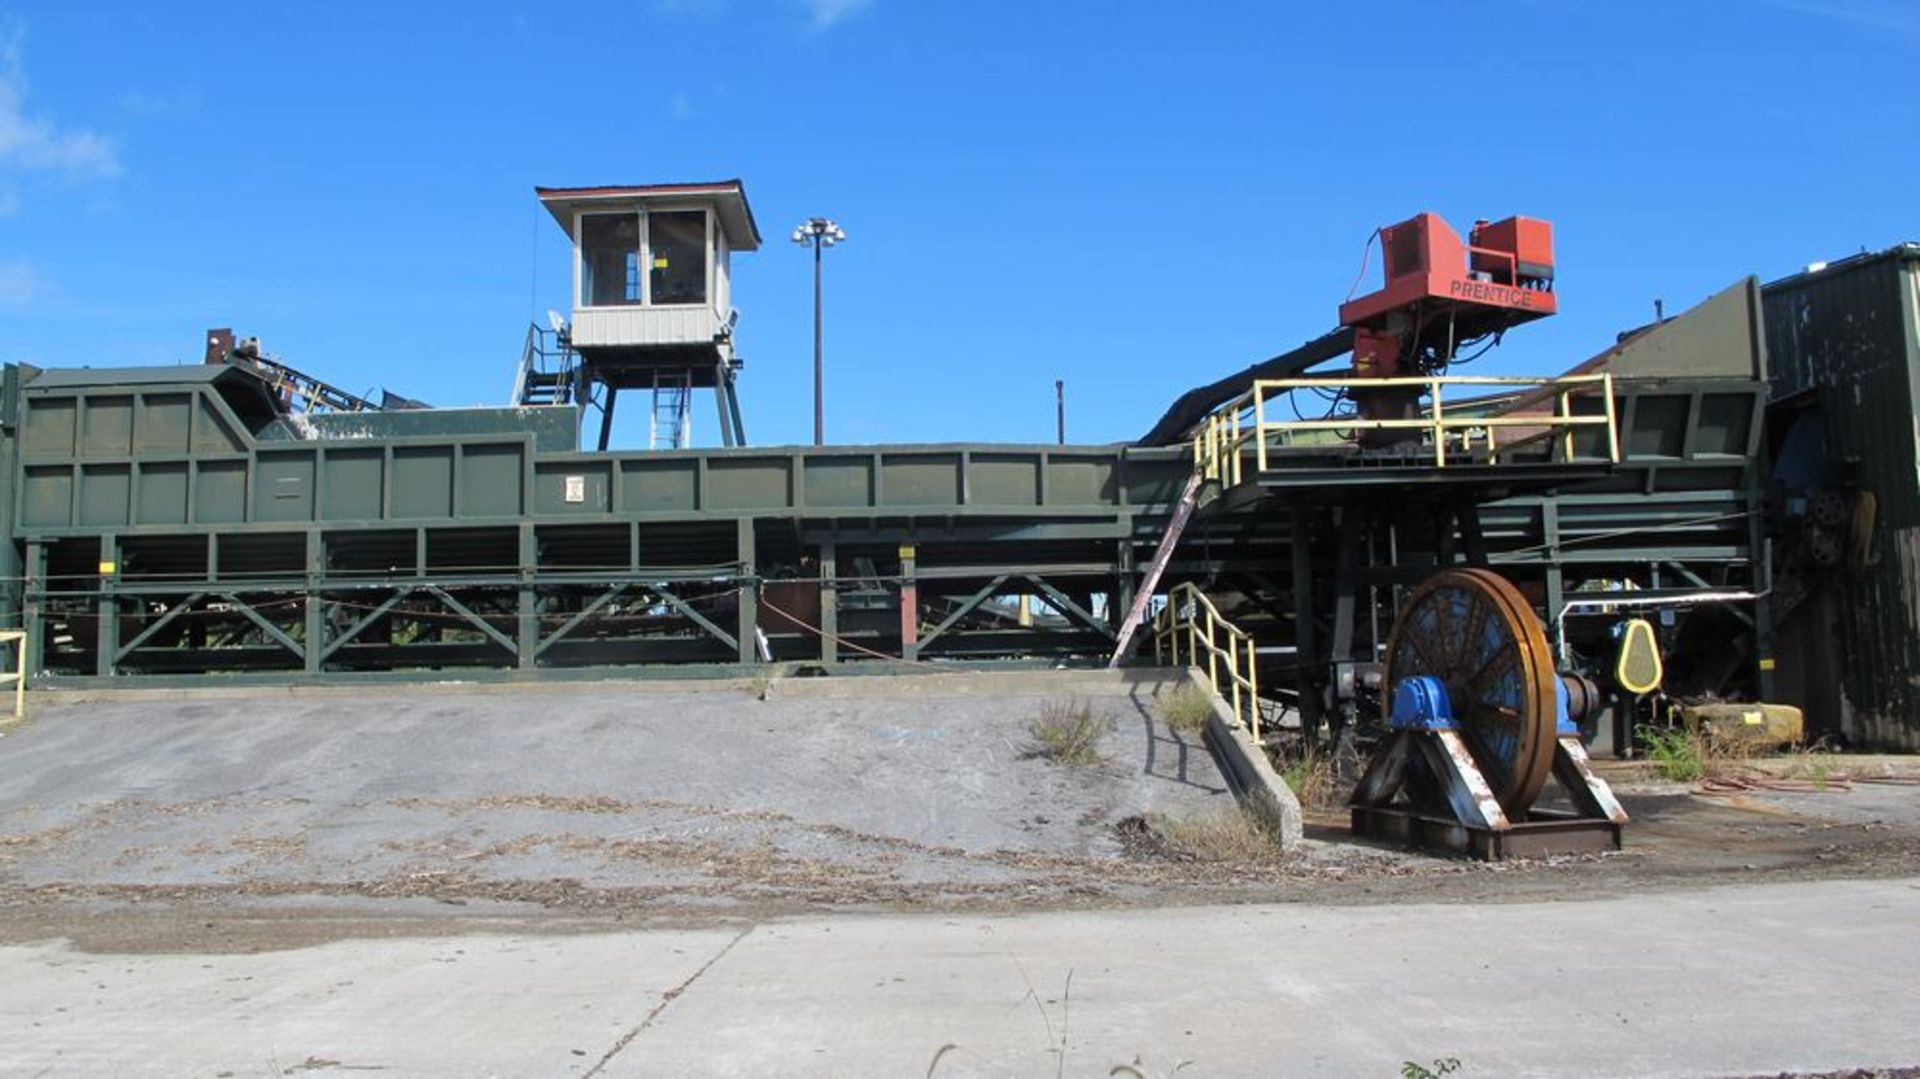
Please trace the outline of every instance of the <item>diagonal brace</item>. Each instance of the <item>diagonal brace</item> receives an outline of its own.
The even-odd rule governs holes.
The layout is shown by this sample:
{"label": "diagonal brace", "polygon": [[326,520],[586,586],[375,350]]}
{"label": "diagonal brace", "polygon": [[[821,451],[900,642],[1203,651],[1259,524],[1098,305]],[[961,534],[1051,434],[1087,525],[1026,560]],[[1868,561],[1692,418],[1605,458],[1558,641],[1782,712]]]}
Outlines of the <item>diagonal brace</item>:
{"label": "diagonal brace", "polygon": [[704,616],[683,600],[657,584],[650,589],[654,594],[674,609],[688,618],[729,648],[738,649],[738,639]]}
{"label": "diagonal brace", "polygon": [[1092,615],[1063,593],[1037,575],[1026,574],[1021,575],[1040,591],[1049,604],[1110,640],[1117,639],[1114,629]]}
{"label": "diagonal brace", "polygon": [[117,650],[114,659],[116,663],[124,659],[177,617],[189,609],[192,605],[205,597],[205,592],[196,592],[189,595],[178,604],[166,611],[161,617],[150,624],[127,643]]}
{"label": "diagonal brace", "polygon": [[304,660],[305,648],[278,626],[258,613],[251,605],[240,599],[234,593],[218,593],[218,597],[226,600],[270,637],[297,657]]}
{"label": "diagonal brace", "polygon": [[411,586],[399,590],[329,643],[322,652],[322,659],[330,657],[343,646],[351,641],[376,621],[390,612],[394,606],[418,589]]}
{"label": "diagonal brace", "polygon": [[984,587],[976,592],[963,602],[943,620],[920,638],[919,645],[923,650],[962,618],[976,609],[996,592],[1009,578],[1009,574],[1002,574],[995,577]]}
{"label": "diagonal brace", "polygon": [[626,583],[616,585],[587,605],[539,643],[535,649],[535,655],[543,654],[547,649],[564,638],[585,621],[627,591],[630,585]]}
{"label": "diagonal brace", "polygon": [[440,588],[433,586],[426,586],[423,590],[437,598],[451,610],[509,652],[518,654],[517,641],[497,629],[468,607]]}

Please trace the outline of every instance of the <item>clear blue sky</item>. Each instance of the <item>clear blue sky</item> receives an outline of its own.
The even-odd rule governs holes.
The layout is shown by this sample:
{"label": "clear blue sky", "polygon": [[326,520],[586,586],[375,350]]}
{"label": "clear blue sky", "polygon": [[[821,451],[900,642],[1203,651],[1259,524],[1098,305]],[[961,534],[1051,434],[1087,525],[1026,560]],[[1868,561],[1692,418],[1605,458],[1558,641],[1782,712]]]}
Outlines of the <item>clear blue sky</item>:
{"label": "clear blue sky", "polygon": [[[1771,279],[1817,260],[1920,237],[1920,4],[1907,0],[1498,0],[1471,4],[1021,3],[890,0],[637,0],[571,4],[33,4],[0,10],[0,355],[50,365],[197,361],[203,328],[229,324],[295,364],[356,390],[381,386],[439,404],[504,403],[528,317],[568,303],[565,241],[531,187],[743,178],[768,246],[735,262],[748,434],[761,445],[810,438],[809,259],[784,237],[806,215],[834,216],[851,238],[827,256],[830,441],[1051,440],[1053,378],[1068,381],[1070,438],[1103,442],[1138,436],[1178,392],[1330,329],[1372,229],[1429,208],[1457,223],[1524,212],[1556,223],[1562,315],[1513,332],[1485,369],[1539,374],[1567,367],[1649,317],[1655,296],[1675,311],[1750,273]],[[705,401],[694,414],[703,442],[714,434]]]}

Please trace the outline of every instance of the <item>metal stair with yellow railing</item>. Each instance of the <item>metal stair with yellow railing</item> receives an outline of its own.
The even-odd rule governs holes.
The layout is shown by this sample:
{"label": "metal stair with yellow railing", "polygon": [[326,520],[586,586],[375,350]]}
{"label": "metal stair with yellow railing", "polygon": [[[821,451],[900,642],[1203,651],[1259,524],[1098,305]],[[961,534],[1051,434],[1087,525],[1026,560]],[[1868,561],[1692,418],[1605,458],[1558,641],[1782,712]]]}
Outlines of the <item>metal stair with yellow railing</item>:
{"label": "metal stair with yellow railing", "polygon": [[[1408,431],[1413,448],[1398,452],[1395,463],[1436,470],[1511,464],[1530,455],[1558,464],[1611,465],[1621,460],[1611,373],[1543,378],[1441,375],[1384,379],[1334,376],[1255,380],[1245,394],[1220,406],[1197,426],[1189,442],[1194,466],[1139,587],[1109,664],[1116,667],[1124,660],[1181,537],[1209,483],[1227,490],[1285,474],[1296,459],[1283,451],[1347,445],[1362,432]],[[1182,663],[1199,666],[1203,657],[1209,682],[1258,739],[1260,727],[1254,638],[1227,620],[1197,584],[1176,584],[1154,621],[1155,656],[1162,662]],[[1301,389],[1346,396],[1415,385],[1425,388],[1423,415],[1401,419],[1372,419],[1351,416],[1273,421],[1267,418],[1269,405]],[[1447,389],[1472,387],[1490,394],[1447,404]]]}
{"label": "metal stair with yellow railing", "polygon": [[1261,736],[1257,652],[1253,637],[1223,617],[1205,593],[1192,582],[1182,582],[1169,591],[1167,602],[1154,619],[1154,641],[1156,660],[1160,665],[1191,666],[1204,672],[1213,691],[1229,703],[1234,715],[1258,743]]}

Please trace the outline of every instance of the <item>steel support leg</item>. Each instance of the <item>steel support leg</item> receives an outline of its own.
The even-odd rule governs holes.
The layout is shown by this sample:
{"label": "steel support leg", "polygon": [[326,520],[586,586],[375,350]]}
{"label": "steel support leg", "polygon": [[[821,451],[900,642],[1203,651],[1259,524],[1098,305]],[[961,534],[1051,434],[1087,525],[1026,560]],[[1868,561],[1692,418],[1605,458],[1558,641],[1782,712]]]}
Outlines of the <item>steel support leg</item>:
{"label": "steel support leg", "polygon": [[900,625],[903,658],[911,662],[919,658],[920,645],[918,637],[919,623],[917,578],[917,548],[911,545],[902,545],[899,550],[901,562]]}
{"label": "steel support leg", "polygon": [[743,516],[737,522],[737,540],[739,568],[737,600],[738,620],[737,645],[738,661],[744,665],[758,661],[757,639],[758,595],[754,520]]}
{"label": "steel support leg", "polygon": [[307,531],[305,538],[305,566],[306,588],[304,600],[304,668],[307,674],[318,674],[322,669],[322,659],[325,651],[323,599],[318,585],[325,575],[325,551],[322,533],[316,529]]}
{"label": "steel support leg", "polygon": [[601,429],[597,441],[597,449],[602,452],[608,449],[614,418],[617,395],[617,388],[610,383],[606,387],[606,398],[603,410]]}
{"label": "steel support leg", "polygon": [[820,545],[819,565],[820,587],[820,660],[829,665],[839,661],[838,633],[838,577],[837,544],[829,539]]}
{"label": "steel support leg", "polygon": [[114,675],[114,662],[118,649],[119,618],[114,588],[119,568],[118,538],[111,534],[100,536],[99,547],[98,586],[100,593],[96,607],[96,674],[103,677]]}
{"label": "steel support leg", "polygon": [[23,673],[36,674],[44,669],[44,655],[49,627],[43,622],[45,580],[47,565],[46,546],[39,542],[28,542],[25,552],[23,607],[23,625],[28,631],[26,654],[23,658]]}
{"label": "steel support leg", "polygon": [[1295,681],[1303,731],[1311,741],[1318,738],[1323,711],[1318,684],[1322,659],[1316,641],[1311,526],[1306,507],[1295,505],[1292,510],[1292,586],[1294,606],[1296,661]]}
{"label": "steel support leg", "polygon": [[520,583],[517,591],[516,650],[518,668],[525,670],[535,667],[539,644],[539,627],[537,611],[537,594],[533,582],[537,566],[537,544],[533,524],[523,522],[518,528],[518,544],[517,571]]}
{"label": "steel support leg", "polygon": [[[1124,628],[1124,620],[1132,609],[1136,598],[1135,559],[1133,542],[1131,538],[1122,540],[1117,544],[1115,588],[1108,612],[1109,623],[1116,634]],[[1127,530],[1131,531],[1130,519]]]}
{"label": "steel support leg", "polygon": [[724,359],[716,366],[714,383],[715,389],[714,395],[718,414],[718,423],[722,447],[732,447],[739,444],[732,426],[731,412],[727,402],[728,390]]}

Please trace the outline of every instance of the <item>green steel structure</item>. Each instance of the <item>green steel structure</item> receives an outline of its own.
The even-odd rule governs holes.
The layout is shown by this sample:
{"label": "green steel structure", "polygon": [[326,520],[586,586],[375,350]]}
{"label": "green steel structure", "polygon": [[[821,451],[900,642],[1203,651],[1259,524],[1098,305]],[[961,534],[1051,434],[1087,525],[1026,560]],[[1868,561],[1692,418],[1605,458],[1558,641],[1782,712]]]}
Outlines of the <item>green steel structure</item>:
{"label": "green steel structure", "polygon": [[[0,406],[5,622],[31,631],[25,667],[36,686],[123,680],[523,677],[539,672],[643,667],[680,672],[897,662],[1104,662],[1196,461],[1187,446],[900,445],[579,453],[574,406],[288,416],[256,376],[233,366],[58,370],[6,367]],[[1263,683],[1311,717],[1341,723],[1367,711],[1366,674],[1404,587],[1453,561],[1491,563],[1530,590],[1570,663],[1604,664],[1605,628],[1631,605],[1673,612],[1661,627],[1685,674],[1716,690],[1754,683],[1767,647],[1755,461],[1765,389],[1755,286],[1745,282],[1683,317],[1630,336],[1580,369],[1611,374],[1613,425],[1446,464],[1366,453],[1341,440],[1276,438],[1265,470],[1244,441],[1235,482],[1210,484],[1157,589],[1195,582],[1258,639]],[[1689,651],[1705,609],[1737,631]],[[1606,410],[1591,393],[1574,402],[1589,417]]]}

